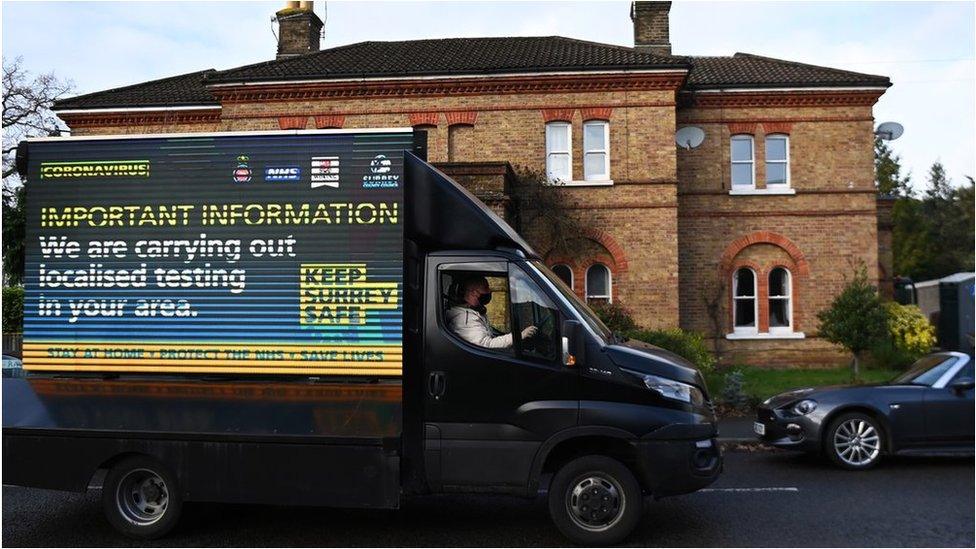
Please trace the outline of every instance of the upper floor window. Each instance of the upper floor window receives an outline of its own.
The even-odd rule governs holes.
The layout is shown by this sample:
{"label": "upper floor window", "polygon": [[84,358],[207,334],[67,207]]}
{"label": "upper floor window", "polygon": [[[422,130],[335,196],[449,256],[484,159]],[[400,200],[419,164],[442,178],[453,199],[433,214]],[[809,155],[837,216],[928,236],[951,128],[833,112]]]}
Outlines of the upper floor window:
{"label": "upper floor window", "polygon": [[589,181],[604,181],[610,179],[609,139],[608,122],[597,120],[584,122],[583,127],[584,180]]}
{"label": "upper floor window", "polygon": [[733,135],[731,138],[731,181],[733,189],[737,187],[755,187],[754,166],[754,140],[752,135]]}
{"label": "upper floor window", "polygon": [[572,269],[568,265],[562,264],[553,265],[551,269],[556,276],[564,282],[568,288],[573,289],[573,276]]}
{"label": "upper floor window", "polygon": [[767,187],[773,187],[777,186],[784,187],[789,186],[790,181],[789,172],[789,137],[784,134],[772,134],[765,137],[765,161],[766,183]]}
{"label": "upper floor window", "polygon": [[612,284],[610,270],[604,265],[599,263],[595,263],[587,269],[585,282],[586,296],[587,300],[604,300],[608,302],[612,302],[611,292]]}
{"label": "upper floor window", "polygon": [[546,163],[547,175],[550,180],[567,182],[572,181],[572,156],[571,152],[572,134],[571,124],[567,122],[551,122],[546,124]]}
{"label": "upper floor window", "polygon": [[732,283],[733,289],[733,318],[734,332],[756,332],[758,327],[757,320],[758,313],[756,273],[751,269],[747,268],[739,268],[734,274]]}
{"label": "upper floor window", "polygon": [[789,271],[782,267],[776,267],[769,272],[769,322],[770,332],[787,332],[792,330],[791,276]]}

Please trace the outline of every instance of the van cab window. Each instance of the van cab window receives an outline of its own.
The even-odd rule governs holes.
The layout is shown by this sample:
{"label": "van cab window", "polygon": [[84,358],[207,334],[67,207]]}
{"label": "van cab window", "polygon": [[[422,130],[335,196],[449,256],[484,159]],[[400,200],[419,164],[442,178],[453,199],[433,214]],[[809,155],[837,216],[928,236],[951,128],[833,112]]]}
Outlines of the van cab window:
{"label": "van cab window", "polygon": [[504,273],[465,271],[444,271],[441,276],[441,284],[443,299],[443,325],[461,339],[476,346],[508,352],[513,350],[514,342],[510,327],[508,276]]}
{"label": "van cab window", "polygon": [[507,273],[445,270],[440,274],[443,299],[442,326],[467,343],[507,354],[517,354],[524,358],[554,361],[558,356],[558,314],[555,305],[524,271],[512,265]]}
{"label": "van cab window", "polygon": [[[520,356],[545,360],[556,360],[558,351],[558,312],[556,307],[548,297],[526,273],[514,265],[509,268],[512,294],[513,329],[523,335],[520,342]],[[523,336],[534,327],[536,332],[527,337]]]}

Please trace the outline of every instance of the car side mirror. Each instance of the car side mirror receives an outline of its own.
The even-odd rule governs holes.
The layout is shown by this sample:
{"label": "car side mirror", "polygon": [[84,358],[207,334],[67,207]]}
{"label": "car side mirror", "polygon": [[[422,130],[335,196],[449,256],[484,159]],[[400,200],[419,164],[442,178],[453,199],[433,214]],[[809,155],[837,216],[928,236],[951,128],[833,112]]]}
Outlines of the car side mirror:
{"label": "car side mirror", "polygon": [[950,389],[957,394],[961,394],[966,391],[974,389],[974,379],[970,377],[964,377],[956,380],[949,385]]}
{"label": "car side mirror", "polygon": [[564,320],[562,324],[561,335],[561,350],[562,364],[568,367],[572,367],[584,361],[585,347],[585,333],[580,322],[573,320]]}

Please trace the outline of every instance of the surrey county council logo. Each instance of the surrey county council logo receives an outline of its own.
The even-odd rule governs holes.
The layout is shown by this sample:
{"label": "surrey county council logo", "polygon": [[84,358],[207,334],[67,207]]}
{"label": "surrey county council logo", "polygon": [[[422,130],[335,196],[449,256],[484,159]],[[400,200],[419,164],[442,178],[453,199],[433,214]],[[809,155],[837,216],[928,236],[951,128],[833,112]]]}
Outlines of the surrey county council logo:
{"label": "surrey county council logo", "polygon": [[264,171],[264,180],[269,182],[292,181],[296,181],[300,180],[301,174],[301,168],[297,166],[267,166]]}
{"label": "surrey county council logo", "polygon": [[90,161],[68,162],[42,162],[40,168],[40,179],[118,177],[131,177],[146,178],[150,177],[150,160],[118,160],[116,161]]}
{"label": "surrey county council logo", "polygon": [[391,173],[393,164],[391,160],[383,154],[379,154],[374,157],[370,163],[369,167],[371,174],[364,175],[362,182],[362,188],[397,188],[400,176],[396,174]]}
{"label": "surrey county council logo", "polygon": [[252,176],[252,171],[248,165],[249,157],[246,155],[239,155],[237,158],[237,165],[233,173],[234,181],[238,183],[246,183],[250,181]]}
{"label": "surrey county council logo", "polygon": [[340,161],[338,156],[322,156],[320,157],[311,157],[311,173],[310,178],[311,184],[311,188],[316,188],[324,186],[332,188],[339,188]]}

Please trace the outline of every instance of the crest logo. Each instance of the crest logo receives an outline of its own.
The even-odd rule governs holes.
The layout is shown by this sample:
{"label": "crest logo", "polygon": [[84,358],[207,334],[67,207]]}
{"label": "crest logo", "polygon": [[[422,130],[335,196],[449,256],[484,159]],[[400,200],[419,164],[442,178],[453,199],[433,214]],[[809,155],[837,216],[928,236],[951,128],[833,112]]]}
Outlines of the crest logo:
{"label": "crest logo", "polygon": [[234,181],[238,183],[246,183],[250,181],[252,176],[252,171],[248,165],[249,157],[246,155],[239,155],[237,158],[237,166],[234,171],[233,174]]}

